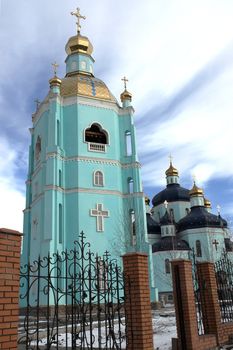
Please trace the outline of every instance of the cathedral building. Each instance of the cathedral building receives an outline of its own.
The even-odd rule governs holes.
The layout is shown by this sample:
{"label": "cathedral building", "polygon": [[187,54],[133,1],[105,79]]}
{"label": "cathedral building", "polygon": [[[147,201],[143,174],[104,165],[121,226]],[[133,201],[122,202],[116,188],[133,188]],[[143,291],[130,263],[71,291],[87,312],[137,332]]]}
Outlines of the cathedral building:
{"label": "cathedral building", "polygon": [[173,301],[171,271],[170,261],[174,259],[192,259],[194,254],[197,261],[218,261],[226,250],[232,257],[233,248],[227,223],[219,214],[215,215],[211,213],[211,202],[205,198],[203,190],[198,187],[195,182],[191,190],[181,187],[179,183],[179,176],[178,171],[170,161],[170,166],[165,173],[167,182],[166,188],[154,196],[152,200],[153,207],[150,210],[149,203],[149,199],[146,197],[147,213],[147,218],[148,240],[152,250],[154,271],[154,278],[156,287],[159,293],[160,298],[166,302]]}
{"label": "cathedral building", "polygon": [[101,254],[107,251],[120,260],[122,254],[132,251],[144,251],[151,255],[147,240],[145,205],[140,172],[140,164],[138,160],[134,121],[133,118],[134,110],[131,104],[132,97],[125,86],[128,79],[124,78],[124,90],[121,95],[121,103],[118,102],[104,82],[94,75],[93,47],[89,39],[80,33],[80,21],[83,17],[78,10],[72,13],[77,19],[77,34],[69,38],[65,48],[67,56],[65,60],[66,74],[64,78],[57,77],[57,63],[53,64],[54,68],[54,75],[49,81],[50,88],[44,101],[40,103],[32,116],[31,141],[29,152],[29,164],[26,195],[26,207],[24,211],[24,227],[23,262],[32,261],[41,256],[47,256],[48,252],[53,253],[71,249],[80,232],[83,231],[93,250]]}
{"label": "cathedral building", "polygon": [[210,212],[210,202],[204,199],[203,191],[194,184],[191,191],[180,186],[178,172],[171,163],[166,173],[167,187],[152,199],[153,209],[149,205],[149,199],[144,197],[137,151],[137,146],[133,116],[134,110],[131,104],[132,96],[128,91],[126,84],[128,79],[124,78],[124,89],[120,97],[122,103],[118,102],[104,82],[95,76],[94,69],[93,47],[89,39],[80,33],[80,21],[83,17],[78,10],[72,13],[77,19],[77,34],[69,38],[65,48],[67,56],[65,60],[66,68],[65,78],[58,77],[56,62],[54,65],[54,75],[49,81],[49,91],[32,116],[31,138],[26,196],[26,207],[24,211],[24,235],[22,263],[37,260],[39,255],[43,257],[54,253],[72,249],[74,241],[78,239],[79,233],[83,231],[93,251],[102,254],[107,251],[121,263],[121,254],[134,251],[145,252],[149,257],[151,292],[152,301],[160,297],[172,302],[172,290],[170,260],[178,258],[189,258],[193,248],[198,259],[214,261],[218,259],[224,249],[231,251],[231,244],[226,221]]}

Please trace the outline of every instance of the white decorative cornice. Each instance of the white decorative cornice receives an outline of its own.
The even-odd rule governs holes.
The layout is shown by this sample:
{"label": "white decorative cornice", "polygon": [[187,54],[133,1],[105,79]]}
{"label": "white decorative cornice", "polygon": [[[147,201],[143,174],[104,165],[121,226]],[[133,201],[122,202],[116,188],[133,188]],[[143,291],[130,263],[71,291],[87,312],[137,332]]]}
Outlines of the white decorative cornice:
{"label": "white decorative cornice", "polygon": [[47,162],[42,162],[40,161],[37,165],[36,169],[34,171],[31,176],[32,178],[32,179],[37,176],[37,175],[45,164]]}
{"label": "white decorative cornice", "polygon": [[35,199],[31,202],[31,206],[37,204],[35,203],[39,202],[40,199],[44,196],[44,192],[41,192],[41,193],[37,195]]}
{"label": "white decorative cornice", "polygon": [[143,192],[125,193],[120,192],[122,191],[113,190],[99,189],[91,188],[93,189],[87,188],[76,187],[74,188],[69,188],[65,189],[58,186],[52,185],[46,185],[45,187],[45,191],[52,190],[57,191],[61,193],[67,194],[74,193],[88,193],[92,194],[109,195],[113,195],[118,196],[124,198],[131,198],[140,197],[144,198],[144,196]]}
{"label": "white decorative cornice", "polygon": [[48,152],[46,156],[46,160],[48,160],[50,158],[57,158],[60,160],[67,162],[73,161],[82,162],[92,163],[99,164],[104,164],[109,165],[118,166],[122,168],[141,168],[141,164],[139,162],[123,163],[117,160],[111,159],[99,158],[82,156],[70,157],[65,157],[56,152]]}
{"label": "white decorative cornice", "polygon": [[91,107],[105,109],[109,109],[114,111],[119,114],[121,109],[117,102],[112,101],[108,101],[96,99],[91,98],[83,96],[76,96],[63,97],[61,101],[61,105],[63,106],[67,106],[76,104],[81,105],[85,105]]}
{"label": "white decorative cornice", "polygon": [[42,102],[39,107],[38,111],[33,114],[32,115],[32,119],[33,125],[35,125],[44,113],[49,110],[49,102],[50,101],[46,100]]}

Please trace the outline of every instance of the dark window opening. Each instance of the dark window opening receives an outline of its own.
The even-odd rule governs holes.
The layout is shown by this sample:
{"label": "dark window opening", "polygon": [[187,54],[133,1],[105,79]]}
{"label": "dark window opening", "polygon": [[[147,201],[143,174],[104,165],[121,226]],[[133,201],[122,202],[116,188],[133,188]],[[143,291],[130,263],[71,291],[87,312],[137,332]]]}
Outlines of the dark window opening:
{"label": "dark window opening", "polygon": [[165,270],[166,274],[170,274],[171,272],[170,263],[169,259],[165,259]]}
{"label": "dark window opening", "polygon": [[41,151],[41,139],[39,135],[37,138],[37,140],[35,150],[36,159],[39,160]]}
{"label": "dark window opening", "polygon": [[197,240],[196,243],[196,253],[197,257],[202,257],[202,253],[201,244],[200,240]]}
{"label": "dark window opening", "polygon": [[86,129],[85,134],[85,141],[88,142],[94,143],[107,144],[108,142],[106,133],[96,124],[93,124],[90,128]]}

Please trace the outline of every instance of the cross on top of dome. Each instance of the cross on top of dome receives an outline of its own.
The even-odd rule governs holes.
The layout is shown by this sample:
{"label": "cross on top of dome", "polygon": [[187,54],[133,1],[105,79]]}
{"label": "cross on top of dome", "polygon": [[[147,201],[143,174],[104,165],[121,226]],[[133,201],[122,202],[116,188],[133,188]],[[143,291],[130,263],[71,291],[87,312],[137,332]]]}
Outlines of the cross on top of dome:
{"label": "cross on top of dome", "polygon": [[77,34],[80,34],[81,27],[80,20],[83,19],[84,19],[85,21],[86,17],[80,14],[80,10],[81,9],[77,8],[75,13],[74,11],[70,13],[72,14],[71,15],[75,16],[77,19],[76,26],[77,24]]}

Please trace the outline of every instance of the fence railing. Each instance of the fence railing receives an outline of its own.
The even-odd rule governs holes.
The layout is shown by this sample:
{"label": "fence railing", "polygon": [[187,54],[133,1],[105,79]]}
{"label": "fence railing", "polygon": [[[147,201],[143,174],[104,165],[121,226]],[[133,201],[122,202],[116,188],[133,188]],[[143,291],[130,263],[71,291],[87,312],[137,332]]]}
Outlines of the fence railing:
{"label": "fence railing", "polygon": [[224,254],[223,258],[215,263],[215,273],[217,285],[218,299],[221,312],[221,321],[224,323],[233,321],[233,263],[229,258],[227,254]]}
{"label": "fence railing", "polygon": [[39,257],[38,260],[21,267],[20,276],[20,297],[23,309],[19,339],[19,344],[24,344],[25,349],[40,349],[44,346],[48,349],[53,348],[57,349],[61,347],[65,349],[121,349],[126,347],[125,331],[124,288],[124,276],[120,268],[107,252],[101,257],[91,252],[89,243],[85,242],[84,234],[81,233],[72,250],[54,254],[43,258]]}

